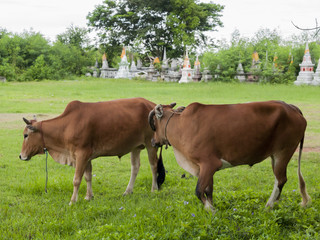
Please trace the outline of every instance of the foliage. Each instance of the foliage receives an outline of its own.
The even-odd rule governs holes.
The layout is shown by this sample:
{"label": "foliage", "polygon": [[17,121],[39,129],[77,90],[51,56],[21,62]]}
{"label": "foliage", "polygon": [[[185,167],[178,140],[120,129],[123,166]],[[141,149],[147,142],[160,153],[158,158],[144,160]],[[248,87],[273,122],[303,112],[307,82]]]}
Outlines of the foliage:
{"label": "foliage", "polygon": [[86,28],[82,28],[75,26],[72,24],[71,26],[67,28],[67,29],[64,33],[57,35],[57,40],[63,44],[65,45],[69,45],[74,46],[80,49],[90,48],[89,43],[90,45],[90,43],[88,35],[88,31]]}
{"label": "foliage", "polygon": [[96,54],[96,50],[89,47],[87,43],[87,30],[71,26],[66,32],[58,36],[58,40],[52,44],[39,33],[31,31],[26,31],[21,34],[14,34],[6,31],[2,31],[0,37],[0,75],[5,77],[9,81],[25,81],[49,79],[62,79],[68,76],[85,74],[87,66],[94,66]]}
{"label": "foliage", "polygon": [[[44,155],[37,156],[28,162],[24,162],[18,159],[23,137],[22,132],[25,125],[21,116],[29,117],[37,113],[41,119],[51,118],[62,112],[69,101],[76,99],[83,101],[99,101],[141,96],[157,103],[166,103],[177,102],[178,106],[187,105],[194,101],[206,103],[234,103],[275,99],[284,100],[300,107],[308,122],[305,146],[319,146],[320,118],[318,107],[320,103],[318,89],[311,86],[298,87],[291,85],[251,84],[223,83],[219,82],[182,84],[139,81],[119,79],[93,79],[73,81],[50,81],[0,84],[0,222],[0,231],[1,239],[311,239],[319,239],[320,225],[319,209],[320,205],[319,183],[320,177],[316,169],[319,164],[319,153],[304,152],[301,166],[309,194],[314,200],[308,208],[298,206],[301,199],[298,189],[297,166],[297,155],[289,162],[287,174],[289,180],[284,187],[280,202],[270,211],[264,207],[272,191],[274,179],[270,162],[267,160],[252,167],[245,166],[219,171],[214,178],[214,206],[217,211],[214,215],[206,212],[194,193],[197,179],[187,174],[185,178],[180,178],[185,172],[176,162],[171,148],[163,152],[164,165],[167,171],[166,179],[161,191],[151,193],[151,174],[146,151],[142,150],[140,171],[137,177],[133,195],[122,196],[130,177],[130,155],[125,155],[120,160],[116,157],[102,157],[93,161],[93,190],[96,198],[89,202],[85,201],[86,185],[84,179],[80,187],[79,201],[72,206],[68,205],[72,192],[73,168],[55,163],[50,156],[48,162],[49,179],[48,186],[48,193],[44,193],[45,177],[45,162]],[[10,118],[2,117],[10,114]]]}
{"label": "foliage", "polygon": [[194,0],[160,0],[156,1],[128,0],[117,1],[113,0],[107,0],[102,4],[97,6],[93,12],[89,13],[88,18],[91,27],[100,31],[100,35],[101,41],[110,46],[128,46],[141,45],[154,56],[161,57],[165,46],[169,57],[173,57],[182,56],[185,45],[192,46],[196,44],[203,44],[207,43],[208,37],[204,32],[215,30],[218,26],[222,26],[220,19],[223,6],[211,3],[198,3]]}
{"label": "foliage", "polygon": [[[291,83],[295,80],[300,70],[299,65],[302,61],[305,49],[305,41],[302,41],[293,43],[294,37],[290,41],[282,38],[280,34],[276,30],[260,29],[252,39],[241,37],[240,33],[237,29],[233,34],[229,44],[225,41],[218,42],[218,48],[205,52],[202,56],[202,66],[208,67],[213,75],[219,74],[218,81],[233,81],[236,74],[237,67],[239,62],[243,65],[244,71],[248,73],[252,72],[260,77],[260,81],[274,83]],[[318,59],[320,56],[320,45],[315,42],[308,43],[313,63],[318,63]],[[252,69],[252,55],[255,50],[258,54],[260,63],[258,69]],[[217,70],[218,64],[220,69]]]}

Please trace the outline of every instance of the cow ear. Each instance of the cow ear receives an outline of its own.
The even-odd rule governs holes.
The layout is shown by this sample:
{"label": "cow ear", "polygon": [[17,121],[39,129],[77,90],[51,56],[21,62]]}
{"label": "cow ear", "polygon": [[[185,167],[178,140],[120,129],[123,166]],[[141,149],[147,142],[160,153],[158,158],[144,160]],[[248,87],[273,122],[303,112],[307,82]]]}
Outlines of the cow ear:
{"label": "cow ear", "polygon": [[176,103],[174,102],[175,103],[171,103],[170,105],[172,108],[176,106]]}
{"label": "cow ear", "polygon": [[29,129],[33,132],[35,132],[39,130],[35,127],[31,125],[27,125],[28,130]]}
{"label": "cow ear", "polygon": [[23,120],[27,125],[31,125],[31,122],[25,118],[23,116]]}
{"label": "cow ear", "polygon": [[154,123],[154,119],[153,118],[155,114],[155,110],[153,110],[151,111],[150,112],[148,117],[148,121],[150,126],[153,131],[156,131],[156,128]]}
{"label": "cow ear", "polygon": [[155,108],[155,114],[157,118],[158,119],[162,118],[163,114],[163,108],[161,104],[158,104]]}

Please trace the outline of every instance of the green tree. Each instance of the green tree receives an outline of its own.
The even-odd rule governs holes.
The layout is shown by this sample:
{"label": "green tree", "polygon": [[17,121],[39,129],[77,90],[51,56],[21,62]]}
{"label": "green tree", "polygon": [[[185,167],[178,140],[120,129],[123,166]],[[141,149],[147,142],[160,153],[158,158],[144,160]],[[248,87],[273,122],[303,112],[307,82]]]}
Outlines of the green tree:
{"label": "green tree", "polygon": [[205,35],[205,32],[215,30],[217,26],[222,26],[220,19],[223,6],[211,3],[200,3],[196,0],[118,0],[107,0],[102,4],[97,6],[88,16],[89,26],[99,31],[100,38],[103,43],[112,46],[132,46],[141,44],[144,48],[154,56],[162,57],[162,51],[166,46],[168,56],[171,57],[181,56],[186,45],[191,46],[208,43],[209,37]]}
{"label": "green tree", "polygon": [[90,40],[88,36],[88,29],[75,26],[72,23],[71,26],[67,28],[67,29],[65,32],[58,35],[57,36],[57,40],[61,42],[62,44],[69,45],[77,47],[81,49],[89,48],[90,46]]}

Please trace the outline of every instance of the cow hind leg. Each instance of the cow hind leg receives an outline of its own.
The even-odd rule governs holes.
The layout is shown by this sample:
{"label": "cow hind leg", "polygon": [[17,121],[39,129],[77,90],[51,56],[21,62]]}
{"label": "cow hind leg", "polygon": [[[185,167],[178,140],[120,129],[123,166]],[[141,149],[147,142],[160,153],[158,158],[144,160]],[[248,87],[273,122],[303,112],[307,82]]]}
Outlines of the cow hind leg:
{"label": "cow hind leg", "polygon": [[87,183],[87,191],[86,195],[85,200],[89,200],[88,201],[92,199],[93,198],[92,183],[92,165],[91,161],[89,161],[85,170],[84,175],[85,179]]}
{"label": "cow hind leg", "polygon": [[134,149],[131,153],[131,176],[127,187],[126,190],[123,195],[131,194],[133,191],[134,184],[138,173],[139,172],[140,164],[140,149]]}
{"label": "cow hind leg", "polygon": [[273,208],[275,202],[279,200],[283,187],[287,181],[287,166],[294,152],[294,150],[289,150],[291,151],[284,151],[280,153],[271,156],[272,160],[272,166],[275,177],[275,181],[273,190],[271,195],[266,205],[266,207]]}

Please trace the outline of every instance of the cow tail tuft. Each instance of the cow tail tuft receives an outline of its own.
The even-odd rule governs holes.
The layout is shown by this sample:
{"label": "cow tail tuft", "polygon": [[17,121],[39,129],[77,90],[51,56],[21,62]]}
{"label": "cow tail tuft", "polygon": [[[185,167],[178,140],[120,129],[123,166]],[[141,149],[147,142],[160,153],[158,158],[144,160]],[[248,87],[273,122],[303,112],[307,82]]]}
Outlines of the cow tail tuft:
{"label": "cow tail tuft", "polygon": [[162,147],[161,147],[159,156],[158,160],[157,169],[158,177],[157,175],[157,180],[158,188],[160,189],[161,186],[165,180],[165,174],[166,176],[165,169],[165,168],[163,164],[162,155]]}

